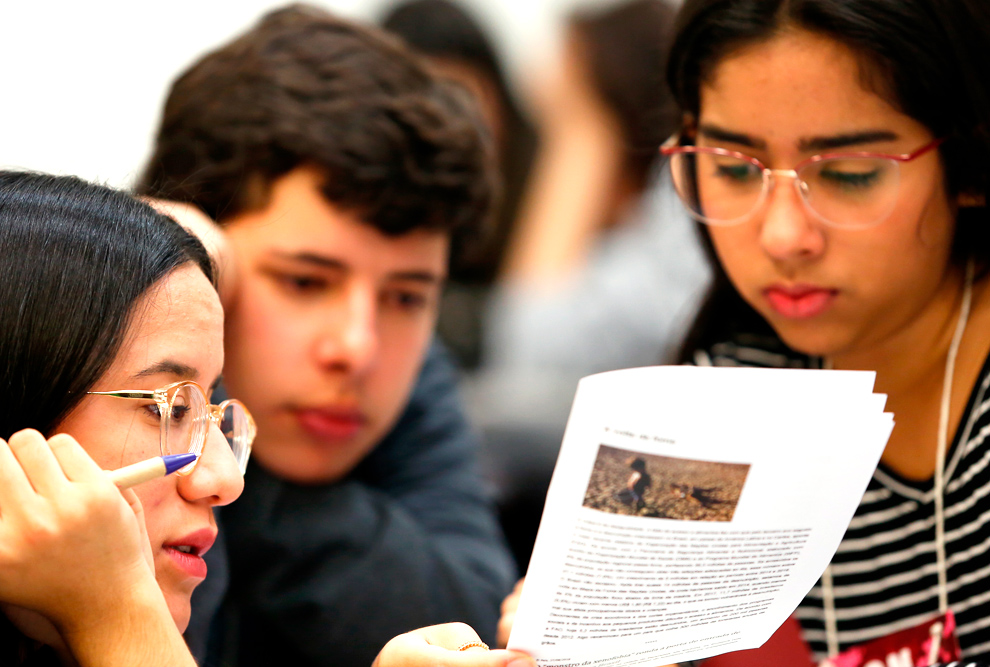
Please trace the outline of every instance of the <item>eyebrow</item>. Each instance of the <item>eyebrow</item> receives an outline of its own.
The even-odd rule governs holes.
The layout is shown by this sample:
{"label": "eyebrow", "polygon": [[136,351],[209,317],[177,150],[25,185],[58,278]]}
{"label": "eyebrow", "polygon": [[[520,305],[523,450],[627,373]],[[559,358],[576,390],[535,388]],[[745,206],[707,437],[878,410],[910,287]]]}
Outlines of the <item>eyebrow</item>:
{"label": "eyebrow", "polygon": [[[165,359],[157,362],[135,374],[131,379],[134,380],[161,374],[165,374],[174,376],[180,379],[193,379],[198,375],[198,371],[194,368],[186,364],[169,359]],[[208,388],[210,394],[219,386],[223,379],[222,375],[218,375]]]}
{"label": "eyebrow", "polygon": [[799,141],[799,150],[803,152],[823,151],[865,144],[894,141],[900,137],[896,133],[886,130],[868,130],[864,131],[825,137],[813,137]]}
{"label": "eyebrow", "polygon": [[698,134],[714,141],[731,143],[757,149],[766,149],[766,141],[757,139],[745,134],[728,130],[711,124],[701,124],[697,130]]}
{"label": "eyebrow", "polygon": [[278,259],[314,265],[320,268],[343,270],[347,269],[346,264],[340,260],[308,252],[288,253],[289,252],[273,251],[272,256]]}
{"label": "eyebrow", "polygon": [[166,374],[175,376],[181,378],[190,378],[194,377],[199,373],[192,367],[188,365],[169,359],[159,361],[135,374],[132,379],[138,379],[160,374]]}
{"label": "eyebrow", "polygon": [[425,271],[406,271],[402,272],[397,272],[389,274],[389,279],[393,280],[421,282],[428,285],[439,284],[445,281],[443,277],[433,273]]}
{"label": "eyebrow", "polygon": [[[320,268],[342,271],[346,271],[350,268],[346,263],[338,259],[309,252],[289,253],[275,251],[271,255],[278,259],[307,264]],[[388,274],[388,278],[392,280],[414,281],[430,284],[438,284],[444,282],[444,277],[428,271],[410,270],[412,271],[399,271]]]}
{"label": "eyebrow", "polygon": [[[802,152],[818,152],[866,144],[893,141],[899,138],[897,134],[888,130],[874,129],[828,136],[811,137],[799,140],[798,149]],[[767,145],[765,141],[746,134],[733,131],[710,124],[699,125],[698,134],[714,141],[726,142],[761,150],[766,149]]]}

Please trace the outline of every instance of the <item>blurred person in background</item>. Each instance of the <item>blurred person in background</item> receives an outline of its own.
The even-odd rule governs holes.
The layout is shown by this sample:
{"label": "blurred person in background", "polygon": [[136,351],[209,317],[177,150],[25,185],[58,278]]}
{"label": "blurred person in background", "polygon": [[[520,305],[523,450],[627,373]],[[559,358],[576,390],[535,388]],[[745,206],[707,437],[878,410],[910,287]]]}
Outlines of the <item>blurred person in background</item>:
{"label": "blurred person in background", "polygon": [[492,138],[501,175],[501,194],[490,226],[474,236],[460,238],[452,250],[450,271],[438,319],[437,332],[457,358],[462,368],[469,370],[476,368],[482,354],[482,319],[487,298],[504,256],[536,149],[536,133],[516,101],[494,46],[480,24],[462,5],[451,0],[410,0],[393,5],[380,20],[380,25],[403,40],[426,58],[438,73],[463,85],[473,95]]}
{"label": "blurred person in background", "polygon": [[592,373],[671,360],[706,288],[709,272],[697,234],[666,177],[659,176],[659,145],[677,128],[678,113],[662,77],[676,9],[664,0],[634,0],[575,12],[568,19],[557,71],[533,85],[540,137],[539,152],[486,320],[483,365],[469,383],[469,409],[485,434],[487,466],[500,489],[504,527],[522,566],[526,564],[577,380]]}
{"label": "blurred person in background", "polygon": [[526,366],[580,375],[672,358],[684,323],[688,323],[708,277],[702,253],[686,214],[669,187],[658,174],[659,146],[677,128],[677,111],[662,76],[676,9],[664,0],[631,0],[599,9],[586,8],[569,16],[557,70],[533,86],[541,140],[537,163],[508,252],[499,290],[488,321],[487,364],[494,368]]}
{"label": "blurred person in background", "polygon": [[[220,579],[196,598],[189,639],[198,648],[220,598],[224,599],[209,657],[242,665],[369,665],[389,638],[417,627],[454,620],[468,621],[492,642],[500,602],[516,576],[476,465],[476,438],[467,425],[457,398],[453,366],[441,346],[430,345],[453,234],[480,224],[489,211],[494,192],[492,155],[466,93],[432,75],[422,61],[394,38],[312,7],[296,5],[268,14],[250,31],[199,60],[175,81],[166,103],[155,149],[137,189],[144,194],[194,204],[220,223],[236,270],[236,286],[227,289],[225,386],[250,405],[259,427],[242,503],[218,514],[231,570],[228,590]],[[214,549],[214,571],[222,571],[222,550]]]}

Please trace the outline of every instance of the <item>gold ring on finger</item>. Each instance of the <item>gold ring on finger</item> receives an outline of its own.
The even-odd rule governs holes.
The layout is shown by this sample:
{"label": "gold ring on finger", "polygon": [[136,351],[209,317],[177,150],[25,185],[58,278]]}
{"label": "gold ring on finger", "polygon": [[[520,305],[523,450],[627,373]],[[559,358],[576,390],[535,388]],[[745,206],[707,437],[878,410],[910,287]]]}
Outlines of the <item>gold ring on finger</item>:
{"label": "gold ring on finger", "polygon": [[467,642],[458,647],[457,651],[463,651],[467,650],[471,648],[480,648],[484,650],[489,650],[489,646],[483,642],[479,640],[480,641],[473,641]]}

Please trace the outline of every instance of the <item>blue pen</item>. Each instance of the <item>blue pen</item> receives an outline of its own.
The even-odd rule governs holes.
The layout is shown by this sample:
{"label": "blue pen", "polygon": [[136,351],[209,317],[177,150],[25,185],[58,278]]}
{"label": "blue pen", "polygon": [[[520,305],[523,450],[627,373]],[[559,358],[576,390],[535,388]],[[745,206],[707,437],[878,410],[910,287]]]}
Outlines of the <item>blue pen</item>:
{"label": "blue pen", "polygon": [[122,489],[131,487],[149,480],[165,476],[183,468],[197,460],[198,456],[192,453],[156,457],[111,471],[108,474],[117,487]]}

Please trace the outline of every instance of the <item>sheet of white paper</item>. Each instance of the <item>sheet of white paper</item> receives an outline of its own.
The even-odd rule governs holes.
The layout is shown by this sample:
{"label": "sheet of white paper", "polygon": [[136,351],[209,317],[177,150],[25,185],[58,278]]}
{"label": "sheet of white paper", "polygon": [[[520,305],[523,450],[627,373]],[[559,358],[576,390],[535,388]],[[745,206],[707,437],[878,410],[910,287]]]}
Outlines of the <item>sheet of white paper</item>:
{"label": "sheet of white paper", "polygon": [[829,563],[871,477],[894,424],[891,415],[883,412],[885,397],[871,393],[875,374],[867,372],[678,367],[632,369],[601,374],[581,380],[566,430],[509,645],[532,654],[543,667],[619,667],[682,661],[760,646],[792,612]]}

